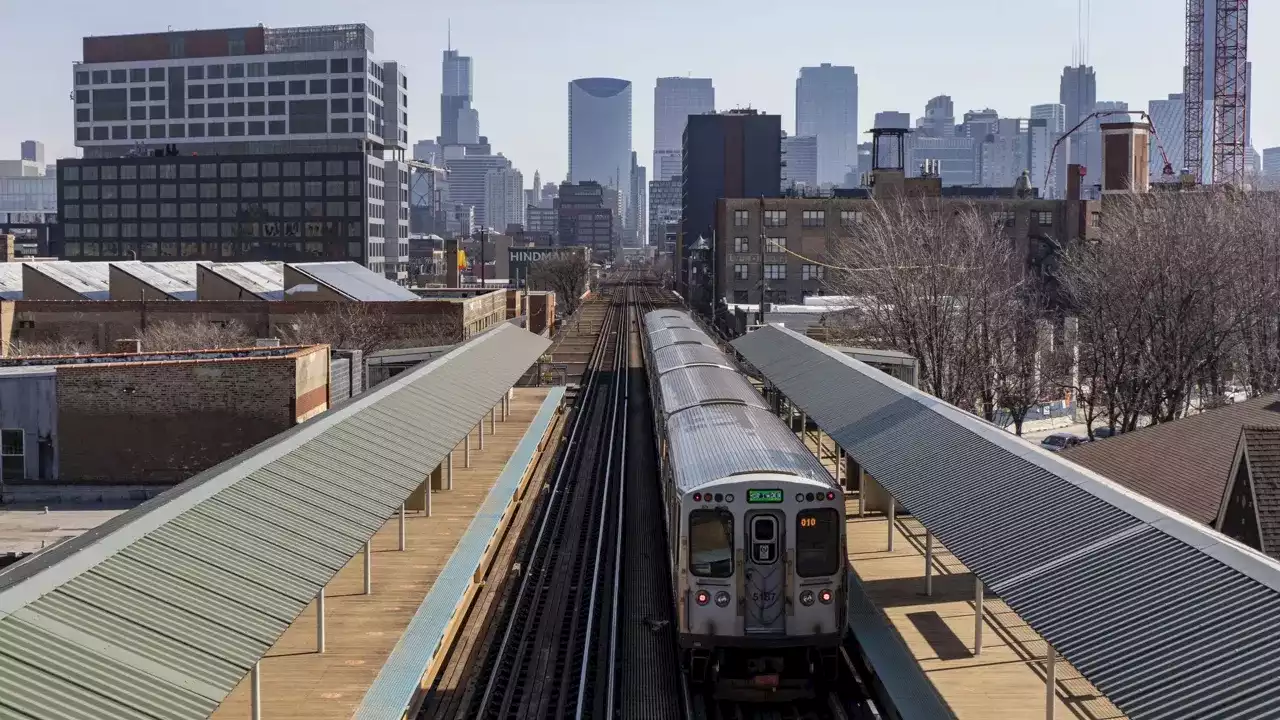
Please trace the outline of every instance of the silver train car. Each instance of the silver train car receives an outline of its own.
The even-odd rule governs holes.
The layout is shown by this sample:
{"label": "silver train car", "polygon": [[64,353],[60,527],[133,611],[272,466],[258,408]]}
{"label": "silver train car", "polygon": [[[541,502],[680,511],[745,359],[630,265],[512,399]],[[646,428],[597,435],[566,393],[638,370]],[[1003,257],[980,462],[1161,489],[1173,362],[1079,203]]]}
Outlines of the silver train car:
{"label": "silver train car", "polygon": [[659,309],[645,315],[645,346],[662,479],[667,537],[677,608],[678,638],[691,680],[713,685],[716,696],[727,699],[760,699],[761,693],[777,701],[812,696],[819,680],[835,672],[838,650],[846,629],[846,546],[843,492],[833,478],[686,312]]}

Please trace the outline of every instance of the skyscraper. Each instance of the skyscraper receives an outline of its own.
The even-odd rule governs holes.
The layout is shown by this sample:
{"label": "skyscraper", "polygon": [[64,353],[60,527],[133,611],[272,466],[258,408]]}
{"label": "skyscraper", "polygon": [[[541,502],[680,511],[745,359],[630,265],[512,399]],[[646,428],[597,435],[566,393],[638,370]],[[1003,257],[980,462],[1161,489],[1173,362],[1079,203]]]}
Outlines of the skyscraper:
{"label": "skyscraper", "polygon": [[715,112],[714,87],[711,78],[666,77],[657,79],[654,94],[654,156],[651,170],[655,180],[666,180],[680,174],[682,137],[688,116]]}
{"label": "skyscraper", "polygon": [[[461,56],[457,50],[448,49],[443,53],[442,70],[442,90],[440,100],[441,128],[440,145],[453,145],[477,142],[478,132],[478,114],[471,108],[472,92],[472,57]],[[476,137],[460,137],[460,123],[464,126],[467,135]]]}
{"label": "skyscraper", "polygon": [[631,134],[632,106],[631,81],[612,78],[584,78],[571,81],[568,85],[569,121],[569,182],[574,183],[593,181],[615,189],[619,199],[615,208],[615,218],[626,218],[630,195],[632,139]]}
{"label": "skyscraper", "polygon": [[526,205],[525,201],[522,174],[519,170],[508,167],[490,169],[485,176],[485,225],[500,233],[505,232],[509,225],[524,225]]}
{"label": "skyscraper", "polygon": [[628,203],[628,213],[624,227],[623,244],[629,247],[639,247],[643,245],[646,237],[645,228],[647,219],[645,211],[645,202],[647,186],[647,171],[645,167],[638,164],[638,157],[634,150],[631,154],[630,181],[630,197]]}
{"label": "skyscraper", "polygon": [[1096,74],[1091,66],[1080,65],[1072,67],[1065,67],[1060,80],[1060,102],[1065,108],[1065,129],[1069,130],[1092,112],[1097,101],[1096,90]]}
{"label": "skyscraper", "polygon": [[45,165],[44,155],[45,151],[42,141],[28,140],[21,143],[21,159],[33,162],[41,166]]}
{"label": "skyscraper", "polygon": [[920,124],[920,131],[922,135],[936,138],[951,137],[955,136],[955,120],[954,105],[951,97],[946,95],[938,95],[926,102],[925,112]]}
{"label": "skyscraper", "polygon": [[1066,107],[1061,103],[1048,103],[1030,106],[1030,119],[1045,120],[1049,134],[1060,134],[1066,131]]}
{"label": "skyscraper", "polygon": [[[1168,95],[1167,99],[1158,99],[1149,101],[1148,110],[1153,126],[1150,143],[1149,162],[1150,178],[1152,182],[1175,181],[1182,172],[1185,162],[1184,146],[1185,142],[1185,108],[1184,95],[1180,93]],[[1167,178],[1162,176],[1164,160],[1158,150],[1162,147],[1176,176]]]}
{"label": "skyscraper", "polygon": [[858,121],[858,79],[854,66],[835,66],[824,62],[820,67],[803,67],[796,83],[796,136],[816,136],[818,144],[818,182],[840,184],[849,170],[857,167]]}

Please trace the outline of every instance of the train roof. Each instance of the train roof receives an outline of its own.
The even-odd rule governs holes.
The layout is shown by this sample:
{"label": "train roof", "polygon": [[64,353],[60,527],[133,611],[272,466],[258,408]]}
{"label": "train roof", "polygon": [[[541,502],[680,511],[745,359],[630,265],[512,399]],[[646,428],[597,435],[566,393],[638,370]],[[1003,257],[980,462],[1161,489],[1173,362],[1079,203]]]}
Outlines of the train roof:
{"label": "train roof", "polygon": [[683,321],[684,324],[692,324],[692,320],[690,316],[687,312],[669,309],[662,309],[652,311],[644,315],[643,319],[646,326],[652,326],[656,327],[674,321]]}
{"label": "train roof", "polygon": [[716,349],[714,341],[705,333],[698,329],[682,327],[677,327],[655,331],[650,336],[650,347],[655,352],[659,349],[678,344],[697,344]]}
{"label": "train roof", "polygon": [[716,367],[698,366],[674,370],[660,378],[663,410],[668,417],[683,410],[697,406],[713,404],[736,404],[764,409],[768,407],[761,396],[734,370]]}
{"label": "train roof", "polygon": [[730,476],[752,473],[786,473],[820,482],[832,489],[839,487],[810,450],[804,446],[785,424],[768,410],[752,406],[720,404],[690,408],[671,417],[667,425],[669,456],[675,485],[683,493]]}
{"label": "train roof", "polygon": [[734,369],[733,364],[721,350],[704,345],[692,344],[678,344],[666,346],[653,352],[653,361],[656,373],[661,375],[682,367],[708,366]]}

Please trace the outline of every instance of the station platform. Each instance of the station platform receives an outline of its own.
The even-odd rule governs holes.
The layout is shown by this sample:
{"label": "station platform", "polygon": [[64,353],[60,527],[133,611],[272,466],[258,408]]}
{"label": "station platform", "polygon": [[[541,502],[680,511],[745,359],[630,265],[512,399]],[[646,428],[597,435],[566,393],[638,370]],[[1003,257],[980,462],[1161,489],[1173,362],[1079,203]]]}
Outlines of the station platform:
{"label": "station platform", "polygon": [[[894,681],[906,701],[900,709],[904,720],[939,718],[929,705],[938,702],[958,720],[1021,720],[1046,716],[1045,641],[989,590],[983,596],[981,651],[975,655],[975,581],[971,573],[936,539],[932,542],[932,595],[925,595],[925,528],[911,516],[895,516],[893,549],[889,551],[887,515],[878,511],[859,516],[859,500],[855,492],[846,494],[848,559],[856,580],[851,589],[851,607],[866,611],[864,627],[851,615],[851,625],[871,663],[879,659],[883,666],[872,669]],[[1125,716],[1062,657],[1055,663],[1054,716],[1058,720],[1127,720]],[[820,457],[834,477],[837,463],[830,439],[825,440]],[[932,693],[913,692],[911,677],[916,669],[932,685]],[[805,440],[811,451],[819,453],[816,433],[811,430]],[[880,632],[876,619],[886,622],[889,632]],[[915,667],[902,666],[912,660]]]}
{"label": "station platform", "polygon": [[[372,593],[364,593],[364,559],[361,553],[351,560],[325,588],[325,652],[317,651],[317,608],[314,600],[261,660],[260,691],[262,717],[274,720],[345,720],[352,717],[422,609],[442,573],[449,570],[452,557],[479,514],[493,509],[485,504],[513,457],[529,445],[528,438],[536,433],[538,442],[556,425],[546,419],[564,395],[560,388],[514,388],[508,420],[485,425],[484,449],[480,450],[474,429],[470,441],[471,467],[464,467],[462,446],[453,451],[452,489],[431,491],[429,512],[409,511],[405,520],[406,550],[399,551],[399,517],[392,517],[372,539]],[[251,716],[252,680],[247,675],[211,717],[215,720],[240,720]]]}

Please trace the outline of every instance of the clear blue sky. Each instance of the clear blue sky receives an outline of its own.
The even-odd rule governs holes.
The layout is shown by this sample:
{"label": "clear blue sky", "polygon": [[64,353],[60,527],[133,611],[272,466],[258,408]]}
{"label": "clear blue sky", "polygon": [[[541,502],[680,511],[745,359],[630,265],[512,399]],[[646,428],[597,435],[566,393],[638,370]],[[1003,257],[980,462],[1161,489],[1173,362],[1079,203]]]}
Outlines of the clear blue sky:
{"label": "clear blue sky", "polygon": [[[42,139],[53,157],[74,155],[68,94],[82,36],[261,24],[278,26],[364,22],[376,32],[376,56],[405,63],[410,76],[410,138],[434,138],[439,126],[440,55],[446,44],[446,20],[452,20],[454,46],[475,59],[475,101],[484,134],[525,173],[527,185],[537,168],[545,181],[562,179],[567,166],[567,81],[583,76],[615,76],[633,81],[633,146],[646,166],[651,156],[653,83],[657,76],[689,74],[714,78],[719,107],[749,106],[783,115],[785,129],[794,130],[794,80],[800,66],[829,62],[856,66],[860,82],[860,128],[869,128],[875,111],[893,109],[920,115],[929,96],[951,94],[958,112],[992,106],[1004,116],[1026,116],[1031,104],[1057,101],[1059,74],[1074,56],[1077,0],[811,0],[801,3],[754,0],[384,0],[365,3],[348,0],[109,0],[0,0],[1,72],[0,158],[16,157],[21,139]],[[1098,100],[1124,100],[1134,109],[1181,88],[1184,0],[1093,0],[1088,59],[1098,72]],[[1250,18],[1254,74],[1253,131],[1255,148],[1280,144],[1280,133],[1270,124],[1280,111],[1273,89],[1280,78],[1280,49],[1261,41],[1280,31],[1280,2],[1254,3]]]}

